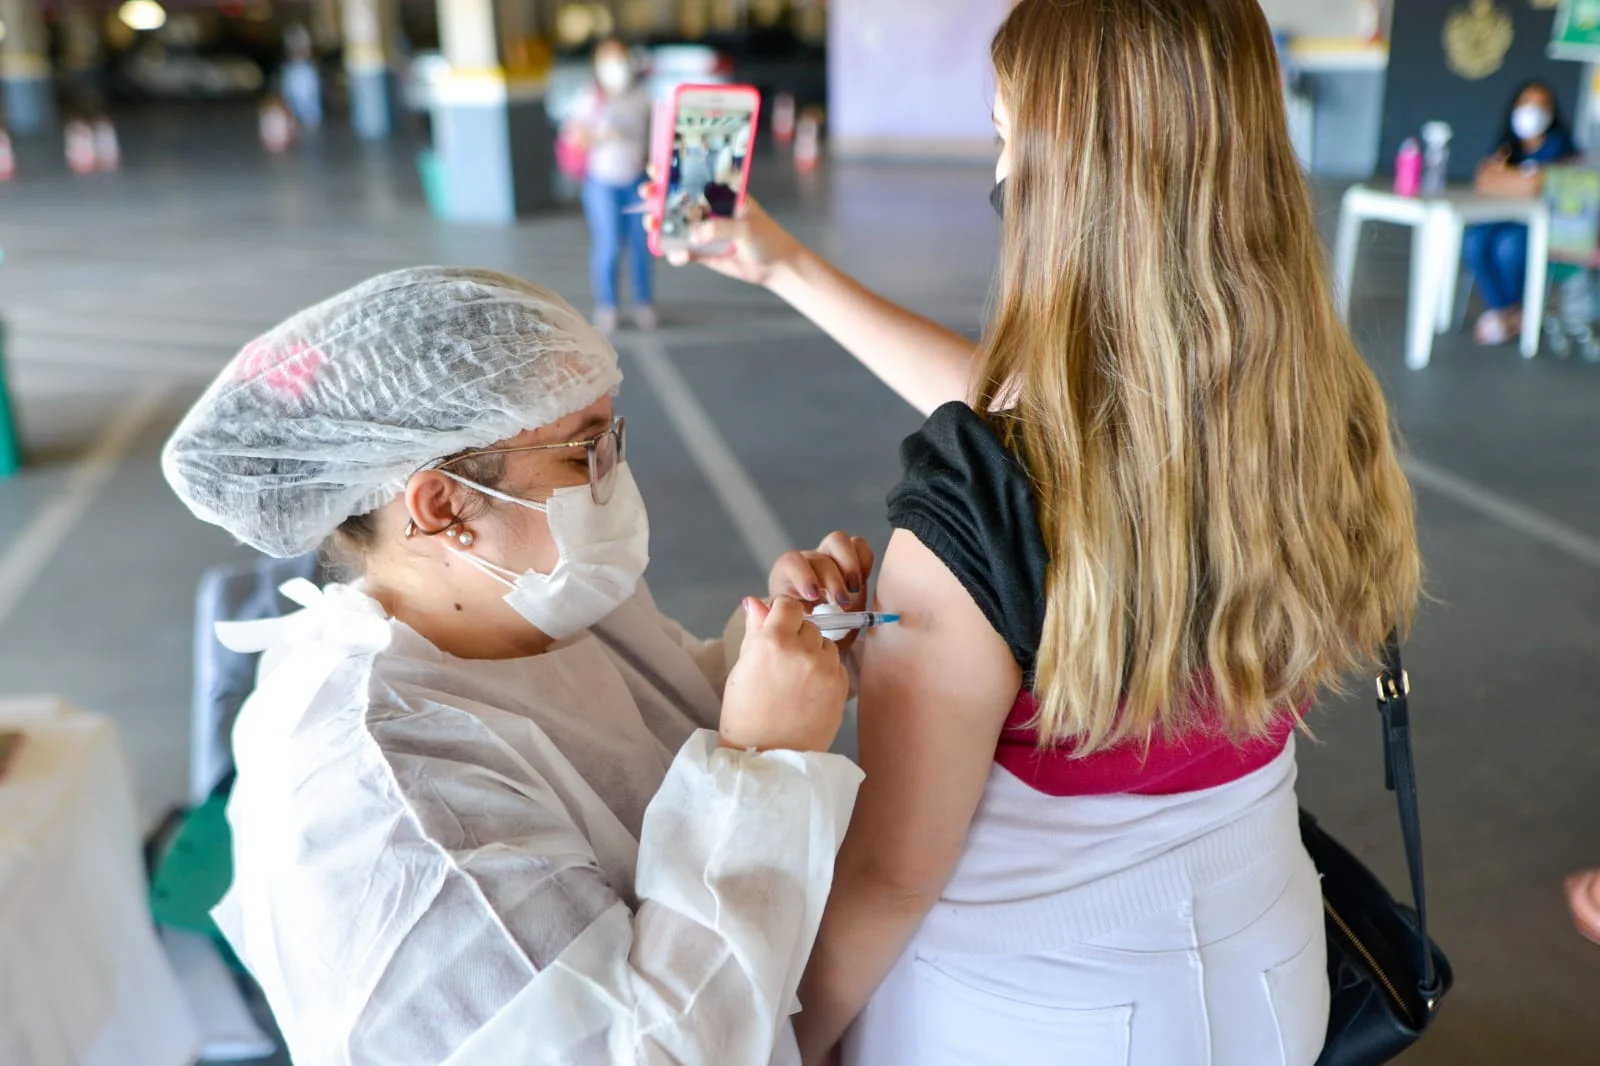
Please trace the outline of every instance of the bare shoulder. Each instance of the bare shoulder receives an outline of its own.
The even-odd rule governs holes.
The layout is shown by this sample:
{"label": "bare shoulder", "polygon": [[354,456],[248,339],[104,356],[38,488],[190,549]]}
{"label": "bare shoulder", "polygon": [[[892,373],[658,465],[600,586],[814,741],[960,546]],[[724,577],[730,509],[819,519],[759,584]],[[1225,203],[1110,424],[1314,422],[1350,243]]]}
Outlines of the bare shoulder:
{"label": "bare shoulder", "polygon": [[[906,695],[943,696],[935,702],[948,707],[972,707],[988,718],[996,708],[1008,709],[1021,683],[1021,672],[1008,646],[952,571],[913,532],[896,530],[885,553],[877,589],[878,610],[901,615],[901,623],[875,631],[863,654],[863,687],[896,691]],[[913,700],[895,700],[898,706],[910,706]]]}

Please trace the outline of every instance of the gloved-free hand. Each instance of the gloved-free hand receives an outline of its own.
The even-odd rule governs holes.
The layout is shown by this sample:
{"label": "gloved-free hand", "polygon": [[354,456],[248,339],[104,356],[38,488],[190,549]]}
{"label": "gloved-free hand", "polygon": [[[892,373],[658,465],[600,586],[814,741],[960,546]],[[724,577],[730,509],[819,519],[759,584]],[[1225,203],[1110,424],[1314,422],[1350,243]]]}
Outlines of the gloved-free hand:
{"label": "gloved-free hand", "polygon": [[[867,586],[873,571],[875,556],[870,544],[863,538],[836,531],[827,536],[815,551],[787,552],[777,560],[769,576],[769,597],[787,596],[800,600],[810,609],[827,602],[843,611],[859,611],[867,608]],[[839,641],[840,651],[848,651],[858,634],[852,633]]]}
{"label": "gloved-free hand", "polygon": [[[674,251],[667,259],[672,266],[684,266],[694,261],[727,276],[756,285],[768,285],[779,268],[790,265],[805,252],[804,246],[768,215],[755,199],[747,195],[734,218],[714,218],[698,222],[690,234],[691,244],[699,247],[726,246],[728,250],[714,255],[703,255],[688,251]],[[658,181],[654,176],[639,187],[640,197],[653,206],[659,193]],[[659,229],[660,219],[652,207],[644,215],[646,229]]]}
{"label": "gloved-free hand", "polygon": [[746,627],[739,659],[729,676],[724,693],[719,732],[725,746],[742,749],[824,752],[831,747],[843,720],[844,704],[849,692],[849,678],[836,645],[824,638],[818,629],[806,621],[804,607],[794,598],[778,597],[770,607],[755,599],[745,599]]}

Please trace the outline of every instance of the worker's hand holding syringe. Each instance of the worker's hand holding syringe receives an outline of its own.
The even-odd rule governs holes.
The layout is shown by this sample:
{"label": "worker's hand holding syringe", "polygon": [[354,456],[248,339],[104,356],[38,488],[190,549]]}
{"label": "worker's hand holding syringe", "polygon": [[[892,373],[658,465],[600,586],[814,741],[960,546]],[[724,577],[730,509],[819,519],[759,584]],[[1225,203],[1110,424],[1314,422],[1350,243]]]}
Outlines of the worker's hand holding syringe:
{"label": "worker's hand holding syringe", "polygon": [[841,652],[848,652],[862,631],[899,621],[899,616],[867,611],[867,587],[874,565],[874,553],[866,539],[835,531],[814,551],[789,552],[779,558],[769,577],[769,593],[773,596],[790,596],[806,604],[809,621],[840,647]]}
{"label": "worker's hand holding syringe", "polygon": [[850,681],[840,659],[861,630],[894,619],[866,613],[868,583],[875,563],[873,549],[864,539],[837,532],[830,534],[815,551],[787,552],[776,561],[769,577],[770,607],[756,600],[746,601],[745,633],[739,656],[726,685],[720,733],[729,746],[824,751],[832,744],[840,724]]}
{"label": "worker's hand holding syringe", "polygon": [[865,539],[837,531],[828,535],[815,551],[790,551],[777,560],[769,576],[769,596],[790,596],[810,606],[828,602],[845,611],[857,611],[865,608],[867,584],[871,576],[875,560],[873,550]]}
{"label": "worker's hand holding syringe", "polygon": [[745,632],[738,660],[727,678],[718,732],[725,746],[742,749],[824,752],[831,747],[841,725],[851,683],[837,646],[825,639],[817,628],[806,621],[804,605],[791,597],[777,597],[770,606],[755,598],[745,599]]}

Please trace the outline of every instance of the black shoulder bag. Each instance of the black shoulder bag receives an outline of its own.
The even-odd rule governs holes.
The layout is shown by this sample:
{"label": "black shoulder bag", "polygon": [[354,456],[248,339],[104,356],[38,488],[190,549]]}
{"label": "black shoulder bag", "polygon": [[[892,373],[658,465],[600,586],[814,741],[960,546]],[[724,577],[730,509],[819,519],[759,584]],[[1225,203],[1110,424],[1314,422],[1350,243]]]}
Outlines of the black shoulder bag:
{"label": "black shoulder bag", "polygon": [[1428,936],[1420,823],[1407,700],[1409,683],[1402,666],[1397,635],[1391,634],[1386,644],[1382,674],[1378,679],[1378,704],[1383,724],[1386,787],[1396,795],[1415,907],[1396,902],[1375,874],[1301,810],[1302,840],[1322,878],[1332,1005],[1327,1040],[1316,1066],[1374,1066],[1387,1062],[1417,1041],[1433,1019],[1439,1002],[1452,985],[1454,976],[1446,956]]}

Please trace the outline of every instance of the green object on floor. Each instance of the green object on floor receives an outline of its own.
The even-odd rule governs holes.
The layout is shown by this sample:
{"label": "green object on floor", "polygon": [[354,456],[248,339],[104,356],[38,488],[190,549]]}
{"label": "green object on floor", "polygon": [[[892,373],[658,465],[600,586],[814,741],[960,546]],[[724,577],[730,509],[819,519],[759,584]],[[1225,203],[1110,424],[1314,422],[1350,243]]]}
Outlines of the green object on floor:
{"label": "green object on floor", "polygon": [[221,940],[209,913],[227,891],[232,879],[231,832],[225,816],[226,795],[215,795],[205,803],[187,813],[165,851],[158,859],[149,897],[151,915],[156,924],[202,933]]}
{"label": "green object on floor", "polygon": [[417,153],[416,162],[426,204],[432,216],[436,218],[444,218],[448,216],[448,196],[446,179],[440,159],[434,151],[424,150]]}
{"label": "green object on floor", "polygon": [[1550,268],[1550,285],[1558,286],[1584,273],[1586,268],[1580,266],[1561,263],[1553,263]]}
{"label": "green object on floor", "polygon": [[5,370],[6,358],[6,335],[4,323],[0,321],[0,479],[14,475],[21,469],[22,461],[21,448],[8,390]]}

